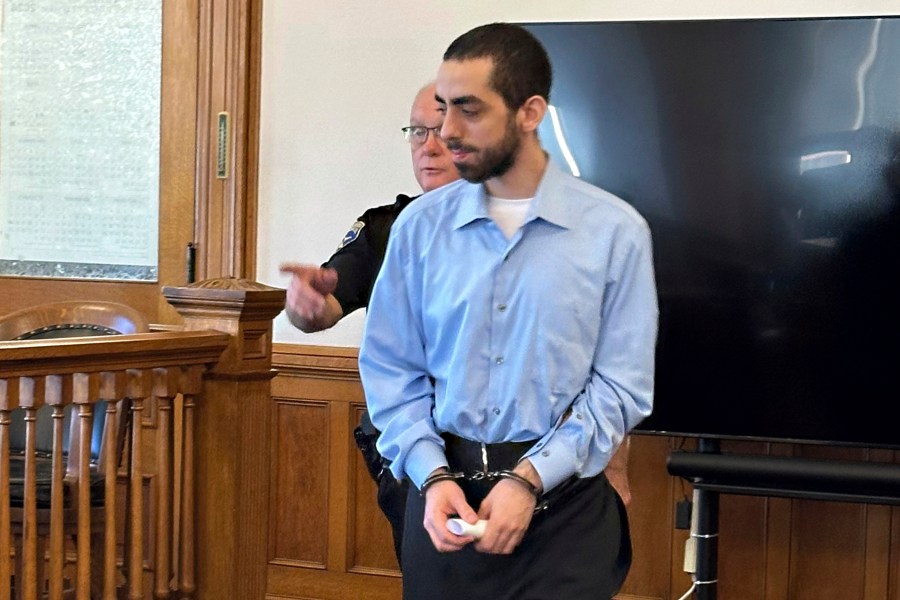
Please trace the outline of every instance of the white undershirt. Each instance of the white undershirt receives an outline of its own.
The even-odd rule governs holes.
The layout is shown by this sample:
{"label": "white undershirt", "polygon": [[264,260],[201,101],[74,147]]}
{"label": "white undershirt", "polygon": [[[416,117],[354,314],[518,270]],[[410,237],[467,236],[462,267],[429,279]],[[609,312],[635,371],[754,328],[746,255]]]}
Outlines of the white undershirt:
{"label": "white undershirt", "polygon": [[505,199],[488,196],[488,210],[490,216],[504,234],[507,239],[511,239],[525,221],[533,198],[521,199]]}

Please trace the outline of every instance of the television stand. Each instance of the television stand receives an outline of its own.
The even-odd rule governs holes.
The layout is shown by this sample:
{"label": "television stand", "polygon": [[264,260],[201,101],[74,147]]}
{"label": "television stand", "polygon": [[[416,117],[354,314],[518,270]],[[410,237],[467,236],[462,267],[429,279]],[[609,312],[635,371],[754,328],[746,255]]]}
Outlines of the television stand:
{"label": "television stand", "polygon": [[719,440],[700,437],[697,452],[672,451],[667,460],[667,470],[671,475],[685,478],[693,484],[695,518],[692,522],[691,535],[696,545],[695,596],[696,600],[716,600],[719,521],[719,494],[751,495],[892,505],[900,506],[900,464],[878,463],[789,457],[721,454]]}

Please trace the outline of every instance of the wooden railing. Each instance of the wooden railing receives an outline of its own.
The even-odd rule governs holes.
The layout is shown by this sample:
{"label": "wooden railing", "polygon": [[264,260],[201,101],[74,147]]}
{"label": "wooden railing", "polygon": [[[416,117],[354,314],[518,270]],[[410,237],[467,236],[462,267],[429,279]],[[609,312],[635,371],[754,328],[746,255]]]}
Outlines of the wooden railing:
{"label": "wooden railing", "polygon": [[[46,592],[52,600],[64,598],[66,534],[76,543],[75,598],[89,600],[93,583],[94,598],[117,598],[117,544],[123,526],[126,539],[124,573],[129,598],[143,598],[144,530],[145,511],[142,486],[144,452],[142,416],[149,401],[157,412],[156,460],[158,477],[155,528],[155,591],[165,594],[170,584],[173,547],[181,550],[176,589],[184,596],[193,593],[194,569],[190,559],[193,548],[193,464],[187,459],[179,471],[180,498],[173,498],[172,447],[172,399],[181,394],[181,456],[192,457],[194,408],[200,397],[202,373],[218,360],[230,336],[216,332],[183,332],[0,343],[0,465],[10,465],[9,433],[10,413],[17,408],[25,409],[26,449],[21,459],[24,463],[24,506],[10,509],[10,501],[0,503],[0,539],[7,540],[14,534],[16,596],[27,599],[40,597]],[[130,422],[128,439],[124,523],[117,523],[117,483],[120,460],[115,424]],[[53,408],[53,451],[49,457],[38,456],[35,450],[37,412],[45,405]],[[101,471],[90,464],[93,421],[99,401],[107,403]],[[38,509],[36,475],[40,461],[50,461],[52,475],[50,507]],[[64,469],[63,412],[71,404],[77,407],[67,464]],[[100,510],[92,499],[91,480],[94,473],[105,482]],[[0,468],[0,497],[10,498],[9,468]],[[9,559],[0,561],[0,581],[10,581]],[[180,523],[173,522],[173,501],[180,505]],[[0,586],[0,599],[10,598],[10,585]],[[45,569],[44,549],[49,555],[49,569]],[[170,542],[176,533],[180,537],[177,546]],[[90,546],[102,541],[102,551]],[[102,523],[91,523],[98,516]]]}
{"label": "wooden railing", "polygon": [[[263,550],[245,552],[246,566],[228,566],[241,580],[219,570],[218,562],[237,559],[242,535],[228,522],[255,492],[239,486],[258,487],[252,475],[235,482],[233,474],[267,472],[242,456],[248,448],[239,442],[243,431],[256,435],[260,426],[243,427],[237,405],[268,402],[271,358],[271,320],[283,307],[284,291],[241,280],[226,279],[202,282],[186,288],[166,288],[166,296],[184,317],[184,330],[140,334],[0,343],[0,600],[37,598],[91,600],[158,598],[262,598],[257,572],[265,574],[266,510],[248,520],[255,528],[249,539]],[[52,414],[52,452],[45,456],[36,451],[37,419],[42,408]],[[10,456],[10,424],[14,412],[24,414],[26,443],[23,455]],[[11,506],[10,471],[16,460],[24,472],[21,506]],[[93,421],[105,415],[100,459],[91,463]],[[50,473],[50,502],[38,498],[37,473]],[[72,410],[68,455],[64,453],[63,415]],[[151,472],[153,485],[145,484]]]}

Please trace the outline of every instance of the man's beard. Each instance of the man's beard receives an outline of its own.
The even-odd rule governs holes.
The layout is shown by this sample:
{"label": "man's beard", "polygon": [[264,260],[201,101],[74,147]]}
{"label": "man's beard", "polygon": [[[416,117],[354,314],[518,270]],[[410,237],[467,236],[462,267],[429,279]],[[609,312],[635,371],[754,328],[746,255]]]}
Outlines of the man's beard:
{"label": "man's beard", "polygon": [[[502,176],[513,166],[520,146],[520,140],[515,120],[514,112],[508,120],[503,139],[497,146],[481,150],[482,160],[471,164],[454,162],[462,178],[471,183],[481,183],[489,179]],[[464,145],[456,140],[447,140],[447,147],[451,150],[463,150],[475,153],[475,149]]]}

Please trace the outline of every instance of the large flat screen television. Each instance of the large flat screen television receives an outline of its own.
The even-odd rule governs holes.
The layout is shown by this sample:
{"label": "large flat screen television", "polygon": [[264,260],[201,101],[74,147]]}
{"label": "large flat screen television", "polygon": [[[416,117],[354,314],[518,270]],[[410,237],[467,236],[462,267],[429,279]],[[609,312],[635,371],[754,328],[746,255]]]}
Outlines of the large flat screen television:
{"label": "large flat screen television", "polygon": [[545,44],[555,68],[550,110],[539,132],[546,149],[562,167],[626,200],[646,217],[652,230],[660,309],[655,410],[638,430],[678,436],[821,443],[900,449],[900,428],[894,416],[900,399],[900,17],[626,22],[535,23],[525,25]]}

